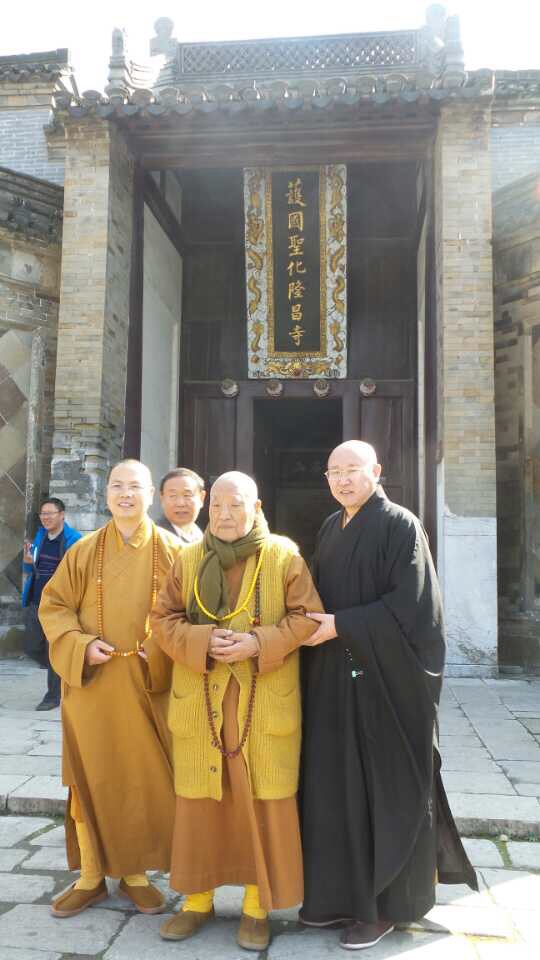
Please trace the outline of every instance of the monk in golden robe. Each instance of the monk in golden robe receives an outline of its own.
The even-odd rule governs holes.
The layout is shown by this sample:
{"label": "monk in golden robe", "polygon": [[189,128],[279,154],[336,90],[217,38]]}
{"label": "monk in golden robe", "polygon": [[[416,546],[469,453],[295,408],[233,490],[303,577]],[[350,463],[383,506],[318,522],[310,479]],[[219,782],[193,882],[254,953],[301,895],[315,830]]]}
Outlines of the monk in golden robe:
{"label": "monk in golden robe", "polygon": [[264,950],[269,941],[268,910],[293,906],[303,898],[303,872],[296,796],[298,782],[301,729],[301,712],[298,647],[308,642],[314,627],[305,614],[312,606],[322,609],[309,573],[293,542],[269,533],[253,479],[233,471],[217,479],[210,492],[209,526],[202,542],[185,547],[177,557],[152,613],[153,637],[174,663],[168,723],[172,734],[177,803],[170,883],[172,888],[188,895],[181,910],[160,927],[163,939],[184,940],[213,918],[214,887],[228,883],[246,886],[237,943],[245,949]]}
{"label": "monk in golden robe", "polygon": [[38,613],[50,647],[50,661],[62,680],[63,783],[70,788],[65,822],[69,869],[81,868],[80,878],[51,905],[53,916],[70,917],[107,897],[106,876],[120,878],[119,893],[132,901],[141,913],[161,913],[165,904],[162,893],[148,881],[145,870],[169,870],[175,804],[172,769],[164,706],[170,686],[170,661],[154,643],[149,630],[149,611],[180,547],[177,538],[152,523],[146,514],[154,493],[149,469],[138,461],[126,460],[112,468],[107,487],[107,504],[113,519],[104,527],[79,541],[67,554],[44,591]]}

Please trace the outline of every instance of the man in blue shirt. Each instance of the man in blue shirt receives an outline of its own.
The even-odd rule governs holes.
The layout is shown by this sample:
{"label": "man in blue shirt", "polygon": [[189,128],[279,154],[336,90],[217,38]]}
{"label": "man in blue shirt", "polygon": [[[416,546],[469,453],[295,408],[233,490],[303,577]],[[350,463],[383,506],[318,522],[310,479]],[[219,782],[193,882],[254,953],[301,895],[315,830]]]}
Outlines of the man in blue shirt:
{"label": "man in blue shirt", "polygon": [[25,541],[23,571],[27,576],[23,587],[22,604],[27,610],[25,650],[27,654],[48,670],[47,691],[43,699],[35,709],[39,710],[49,710],[59,706],[60,700],[60,679],[51,667],[48,650],[48,643],[38,618],[38,611],[42,590],[54,573],[67,549],[79,539],[82,535],[65,522],[65,504],[58,498],[52,497],[44,500],[41,504],[39,515],[41,524],[33,543]]}

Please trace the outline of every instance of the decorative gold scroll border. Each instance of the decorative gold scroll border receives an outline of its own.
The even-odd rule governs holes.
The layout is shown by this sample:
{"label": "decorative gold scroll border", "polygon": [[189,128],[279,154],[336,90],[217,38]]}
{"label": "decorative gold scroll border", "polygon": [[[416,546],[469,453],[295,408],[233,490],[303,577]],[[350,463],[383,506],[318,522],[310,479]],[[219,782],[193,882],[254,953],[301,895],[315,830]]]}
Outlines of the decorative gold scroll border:
{"label": "decorative gold scroll border", "polygon": [[[346,166],[336,164],[322,167],[296,166],[265,168],[244,169],[245,241],[248,324],[248,377],[253,378],[346,378],[347,348],[346,269],[347,256],[346,217]],[[320,310],[321,350],[308,352],[274,350],[275,329],[274,322],[272,216],[271,173],[275,170],[314,170],[320,173],[319,199],[320,213]]]}

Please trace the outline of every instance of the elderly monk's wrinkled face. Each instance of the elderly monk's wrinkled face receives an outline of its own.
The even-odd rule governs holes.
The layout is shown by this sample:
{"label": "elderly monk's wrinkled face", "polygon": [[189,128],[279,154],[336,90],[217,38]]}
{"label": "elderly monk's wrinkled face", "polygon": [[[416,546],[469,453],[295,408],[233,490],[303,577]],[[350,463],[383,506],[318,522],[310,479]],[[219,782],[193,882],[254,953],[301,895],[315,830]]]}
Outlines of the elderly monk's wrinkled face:
{"label": "elderly monk's wrinkled face", "polygon": [[256,515],[261,510],[261,501],[256,499],[240,486],[231,482],[217,480],[210,493],[209,521],[210,531],[213,535],[226,542],[233,542],[247,535],[253,527]]}
{"label": "elderly monk's wrinkled face", "polygon": [[345,509],[349,513],[356,511],[371,497],[377,487],[382,467],[369,457],[355,451],[345,444],[334,450],[330,456],[328,463],[327,477],[332,495]]}
{"label": "elderly monk's wrinkled face", "polygon": [[154,491],[149,470],[142,464],[120,464],[112,470],[107,487],[107,505],[114,519],[131,521],[142,520],[153,500]]}
{"label": "elderly monk's wrinkled face", "polygon": [[161,496],[161,503],[166,519],[176,527],[187,527],[195,522],[203,505],[205,494],[193,477],[185,476],[173,477],[166,481]]}

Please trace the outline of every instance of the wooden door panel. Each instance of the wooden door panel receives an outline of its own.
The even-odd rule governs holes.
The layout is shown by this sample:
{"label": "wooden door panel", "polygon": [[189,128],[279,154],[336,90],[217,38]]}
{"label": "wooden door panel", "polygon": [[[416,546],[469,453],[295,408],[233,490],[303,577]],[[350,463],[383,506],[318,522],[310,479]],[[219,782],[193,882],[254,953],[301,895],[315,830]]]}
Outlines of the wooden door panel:
{"label": "wooden door panel", "polygon": [[[343,439],[361,439],[373,444],[383,467],[384,486],[390,498],[414,511],[417,507],[416,487],[417,453],[415,415],[416,408],[415,385],[413,381],[377,381],[374,395],[366,397],[360,391],[360,381],[332,381],[330,400],[341,401],[343,418]],[[182,462],[196,470],[209,482],[222,472],[235,468],[251,473],[257,468],[261,472],[261,456],[257,452],[263,437],[254,437],[254,401],[267,398],[265,381],[240,381],[238,398],[232,399],[224,398],[218,382],[185,383],[183,391],[183,411]],[[304,398],[312,401],[315,419],[326,401],[314,397],[312,381],[285,382],[283,398]],[[280,398],[270,402],[279,410]],[[298,437],[298,446],[302,447],[302,438]]]}
{"label": "wooden door panel", "polygon": [[183,392],[183,431],[181,447],[183,464],[197,471],[210,484],[221,473],[235,468],[236,460],[236,400],[224,397],[217,384],[202,383],[198,384],[185,384]]}

